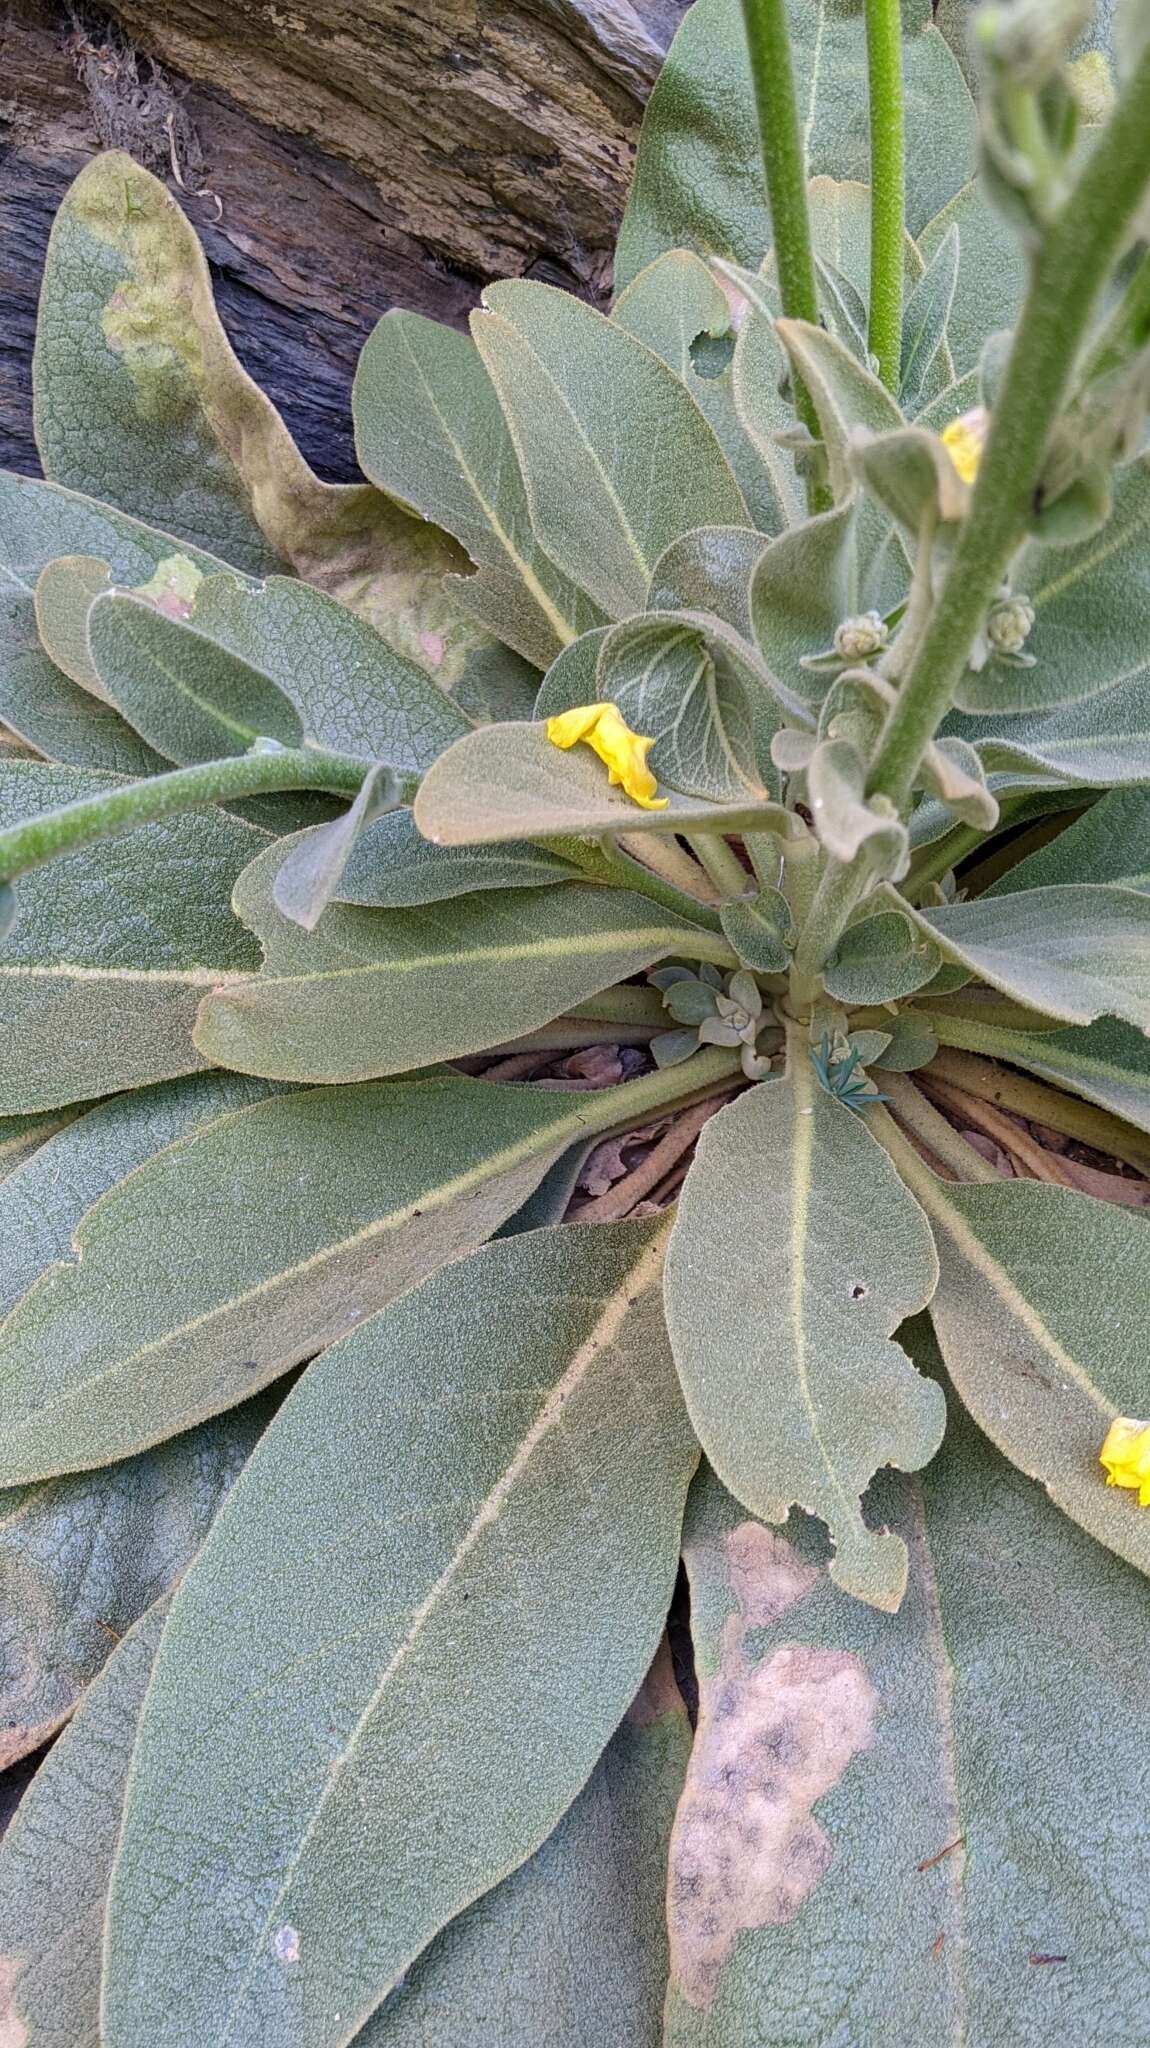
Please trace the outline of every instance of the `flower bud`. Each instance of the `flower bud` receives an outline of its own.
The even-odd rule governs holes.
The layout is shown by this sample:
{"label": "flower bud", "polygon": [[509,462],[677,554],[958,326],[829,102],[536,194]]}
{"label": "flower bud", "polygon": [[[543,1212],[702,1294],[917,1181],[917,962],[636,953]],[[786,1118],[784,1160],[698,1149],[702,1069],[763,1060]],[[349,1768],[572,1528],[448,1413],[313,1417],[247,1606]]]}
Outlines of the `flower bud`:
{"label": "flower bud", "polygon": [[991,608],[986,622],[986,633],[991,646],[997,653],[1016,655],[1022,651],[1035,622],[1035,609],[1027,597],[1017,595],[1002,599]]}
{"label": "flower bud", "polygon": [[846,662],[858,662],[885,649],[889,640],[889,629],[880,614],[873,609],[864,614],[849,617],[839,624],[833,636],[834,652]]}

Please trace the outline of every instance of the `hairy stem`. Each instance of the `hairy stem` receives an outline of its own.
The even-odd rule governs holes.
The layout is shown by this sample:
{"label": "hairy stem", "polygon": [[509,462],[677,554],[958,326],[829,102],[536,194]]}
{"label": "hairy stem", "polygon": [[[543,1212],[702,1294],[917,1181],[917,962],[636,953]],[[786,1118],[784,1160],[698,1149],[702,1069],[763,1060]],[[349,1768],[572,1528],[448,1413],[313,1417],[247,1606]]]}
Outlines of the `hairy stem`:
{"label": "hairy stem", "polygon": [[[805,150],[798,118],[785,0],[742,0],[743,11],[783,314],[818,325],[818,301],[807,204]],[[793,378],[796,412],[815,438],[821,437],[818,418],[808,392],[797,377]],[[826,509],[830,499],[820,486],[807,484],[811,511]]]}
{"label": "hairy stem", "polygon": [[884,795],[901,806],[908,798],[925,749],[954,698],[972,643],[1022,535],[1040,478],[1050,432],[1069,388],[1097,297],[1119,253],[1150,176],[1150,45],[1126,85],[1069,198],[1048,227],[1034,262],[1030,285],[967,514],[933,613],[884,728],[870,774],[869,795]]}
{"label": "hairy stem", "polygon": [[[939,1161],[953,1171],[960,1180],[989,1183],[998,1181],[1003,1177],[961,1135],[906,1076],[885,1072],[882,1077],[883,1090],[899,1123],[920,1140]],[[869,1123],[873,1112],[868,1112]]]}
{"label": "hairy stem", "polygon": [[869,348],[878,361],[879,375],[888,390],[897,395],[900,382],[903,302],[903,250],[905,215],[904,124],[900,0],[865,0],[869,90],[871,188],[871,222]]}
{"label": "hairy stem", "polygon": [[1074,1140],[1126,1161],[1144,1174],[1150,1166],[1150,1137],[1133,1129],[1111,1113],[1032,1078],[973,1055],[945,1048],[938,1053],[923,1076],[927,1080],[937,1077],[962,1089],[967,1095],[1051,1128]]}
{"label": "hairy stem", "polygon": [[619,836],[619,846],[632,860],[645,866],[684,894],[700,902],[714,903],[717,899],[717,893],[709,876],[684,849],[673,834],[647,833],[625,834]]}
{"label": "hairy stem", "polygon": [[684,834],[689,847],[724,899],[745,895],[753,888],[754,883],[721,833]]}
{"label": "hairy stem", "polygon": [[354,798],[372,764],[358,757],[302,748],[252,753],[201,763],[142,780],[37,816],[0,833],[0,883],[11,880],[22,872],[75,849],[169,815],[206,804],[232,801],[252,795],[309,788]]}

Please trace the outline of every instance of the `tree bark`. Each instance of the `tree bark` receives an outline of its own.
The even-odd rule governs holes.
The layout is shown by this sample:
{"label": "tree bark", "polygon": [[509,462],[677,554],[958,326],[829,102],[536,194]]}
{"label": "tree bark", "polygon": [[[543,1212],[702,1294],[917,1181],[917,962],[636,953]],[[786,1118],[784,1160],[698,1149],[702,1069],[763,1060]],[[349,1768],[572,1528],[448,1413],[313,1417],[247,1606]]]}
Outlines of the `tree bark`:
{"label": "tree bark", "polygon": [[355,474],[348,392],[359,348],[378,315],[398,303],[460,325],[491,277],[528,274],[603,300],[644,102],[683,0],[435,0],[431,10],[392,0],[143,0],[118,0],[100,17],[54,0],[11,0],[0,36],[0,281],[8,314],[0,335],[0,465],[34,472],[30,379],[36,296],[50,222],[67,184],[97,148],[123,147],[168,180],[201,235],[212,263],[220,310],[242,361],[278,404],[309,460],[329,479]]}

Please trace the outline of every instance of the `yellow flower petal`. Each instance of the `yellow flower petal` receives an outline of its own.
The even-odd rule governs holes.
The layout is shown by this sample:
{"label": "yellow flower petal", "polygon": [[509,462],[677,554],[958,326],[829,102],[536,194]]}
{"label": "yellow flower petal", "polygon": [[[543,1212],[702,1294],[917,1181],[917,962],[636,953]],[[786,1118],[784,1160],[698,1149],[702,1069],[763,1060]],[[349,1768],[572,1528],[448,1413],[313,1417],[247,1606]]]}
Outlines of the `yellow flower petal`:
{"label": "yellow flower petal", "polygon": [[599,703],[576,708],[547,719],[546,736],[550,743],[566,751],[588,735],[600,716],[603,708]]}
{"label": "yellow flower petal", "polygon": [[1139,1505],[1150,1506],[1150,1422],[1118,1416],[1112,1423],[1099,1453],[1100,1461],[1108,1473],[1107,1484],[1139,1491]]}
{"label": "yellow flower petal", "polygon": [[968,484],[973,484],[977,475],[989,425],[989,413],[980,405],[952,421],[942,432],[941,438],[961,479]]}
{"label": "yellow flower petal", "polygon": [[620,787],[640,807],[653,810],[667,807],[669,799],[656,797],[657,780],[645,761],[654,739],[632,733],[614,703],[601,703],[576,708],[547,720],[546,733],[549,742],[565,750],[581,740],[590,745],[609,770],[609,783]]}

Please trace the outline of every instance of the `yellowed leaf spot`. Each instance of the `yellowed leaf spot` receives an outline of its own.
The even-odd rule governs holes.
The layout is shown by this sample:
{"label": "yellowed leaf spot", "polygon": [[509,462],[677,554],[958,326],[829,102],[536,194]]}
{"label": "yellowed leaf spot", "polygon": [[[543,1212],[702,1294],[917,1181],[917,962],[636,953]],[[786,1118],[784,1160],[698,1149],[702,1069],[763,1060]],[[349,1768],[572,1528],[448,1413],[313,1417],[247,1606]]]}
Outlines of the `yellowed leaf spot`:
{"label": "yellowed leaf spot", "polygon": [[780,1644],[761,1664],[747,1660],[747,1633],[776,1622],[811,1589],[820,1574],[802,1562],[783,1538],[749,1521],[726,1537],[724,1562],[737,1607],[722,1631],[719,1673],[701,1683],[697,1734],[670,1844],[668,1907],[673,1977],[686,2003],[700,2010],[713,2002],[723,1967],[744,1930],[783,1924],[793,1918],[832,1862],[833,1842],[811,1811],[839,1780],[852,1758],[872,1742],[877,1696],[860,1659],[851,1653],[795,1643]]}

